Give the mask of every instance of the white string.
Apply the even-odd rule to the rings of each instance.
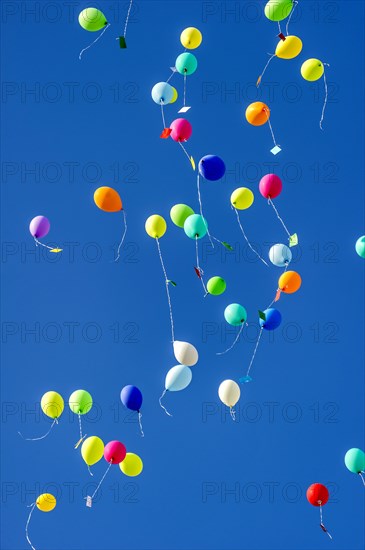
[[[197,186],[198,198],[200,210],[200,214],[203,219],[205,227],[206,227],[207,233],[212,246],[214,249],[214,244],[211,237],[208,226],[205,219],[203,215],[202,203],[201,199],[200,186],[200,176],[198,172],[197,177]]]
[[[126,19],[125,24],[123,36],[125,38],[126,36],[127,28],[129,20],[131,10],[133,2],[133,0],[130,0],[129,8],[128,10]]]
[[[365,480],[362,472],[359,472],[359,474],[362,480],[364,487],[365,485]]]
[[[159,399],[159,403],[161,407],[165,412],[168,416],[172,417],[173,416],[170,412],[169,414],[168,410],[162,405],[161,401],[162,399],[165,395],[167,391],[166,389],[165,389]]]
[[[270,130],[275,147],[276,145],[277,147],[277,142],[276,142],[274,134],[270,120],[270,118],[268,114],[266,113],[267,115],[267,121],[269,125]],[[266,112],[266,110],[264,111]]]
[[[164,275],[165,279],[166,292],[168,301],[169,311],[170,316],[171,332],[172,338],[172,342],[173,344],[175,340],[174,335],[174,324],[173,317],[171,300],[169,290],[169,281],[167,276],[166,269],[164,264],[162,255],[158,238],[156,238],[156,241],[160,260]]]
[[[122,210],[124,223],[124,231],[122,237],[122,238],[118,246],[117,252],[117,256],[115,260],[113,261],[117,262],[120,257],[120,250],[123,244],[124,240],[126,236],[127,230],[127,223],[125,210]]]
[[[138,413],[138,419],[141,435],[143,438],[144,436],[144,431],[143,431],[141,419],[142,419],[142,414],[139,410]]]
[[[282,32],[281,30],[280,21],[278,21],[279,34],[283,33]]]
[[[93,500],[100,487],[109,471],[109,470],[113,463],[112,460],[111,460],[106,471],[105,472],[93,494],[90,498]],[[84,498],[87,499],[87,497]]]
[[[199,261],[198,243],[198,239],[197,235],[195,239],[196,243],[196,260],[197,266],[196,266],[199,272],[200,276],[201,277],[199,277],[202,284],[205,294],[204,298],[208,293],[203,279],[204,271],[201,269]]]
[[[35,237],[34,236],[34,240],[36,244],[36,246],[40,245],[50,250],[52,250],[54,247],[46,245],[41,242]]]
[[[186,75],[187,77],[186,72],[185,70],[184,75],[184,90],[183,107],[187,106],[186,105]]]
[[[110,25],[110,23],[108,23],[100,35],[88,46],[81,50],[80,54],[79,55],[79,60],[81,60],[83,53],[94,45],[103,35],[109,27]]]
[[[25,529],[26,538],[28,542],[32,549],[32,550],[36,550],[31,541],[29,537],[28,530],[28,528],[31,517],[36,505],[36,502],[35,502],[30,505],[32,507],[29,514],[26,524]]]
[[[319,124],[321,130],[323,130],[322,124],[324,119],[325,110],[327,105],[328,99],[328,89],[325,71],[324,69],[323,77],[324,77],[325,97],[323,106],[322,111],[321,118]],[[324,67],[325,65],[329,67],[330,65],[326,63],[323,63]]]
[[[163,124],[163,128],[166,128],[166,124],[165,121],[163,100],[162,99],[160,100],[161,110]]]
[[[191,159],[189,155],[186,150],[182,144],[182,142],[180,141],[178,141],[179,144],[183,150],[185,154],[189,160],[190,164],[191,163]]]
[[[320,509],[320,525],[322,529],[329,537],[332,541],[332,537],[331,535],[327,530],[323,522],[322,509],[322,505],[321,502],[319,507]]]
[[[172,71],[171,75],[169,77],[166,81],[167,84],[172,78],[177,71],[175,70],[176,71]]]
[[[259,76],[256,86],[259,87],[261,82],[261,80],[265,73],[267,68],[274,57],[276,57],[276,54],[268,54],[271,56],[267,62],[262,72]]]
[[[18,433],[24,440],[29,441],[36,441],[41,440],[47,437],[51,431],[55,424],[58,424],[58,420],[59,419],[55,418],[52,423],[48,431],[43,436],[35,438],[24,438],[24,437],[21,432],[18,431]]]
[[[260,341],[263,331],[263,326],[262,328],[261,326],[260,331],[255,347],[249,366],[247,371],[246,376],[248,376],[254,361],[256,354]]]
[[[294,11],[298,4],[298,1],[294,0],[293,1],[293,7],[289,16],[286,26],[286,36],[290,35],[289,34],[289,24],[292,17]]]
[[[245,325],[243,322],[238,333],[232,345],[222,352],[217,352],[216,355],[223,355],[229,352],[235,346],[239,339],[241,335],[243,329]]]
[[[88,471],[91,476],[94,476],[94,474],[92,473],[89,465],[87,465]]]
[[[279,214],[278,211],[273,202],[271,199],[272,198],[268,198],[268,202],[273,208],[275,212],[277,217],[281,223],[289,238],[290,238],[291,235],[282,219]]]
[[[234,422],[236,419],[236,412],[233,407],[230,407],[230,413],[231,417],[233,420]]]
[[[247,243],[250,248],[259,258],[267,267],[268,265],[268,264],[261,256],[252,246],[249,240],[246,235],[244,230],[242,226],[238,211],[237,209],[232,206],[232,208],[235,211],[238,223],[242,233]]]

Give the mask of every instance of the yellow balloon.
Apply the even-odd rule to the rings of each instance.
[[[38,509],[44,512],[49,512],[53,510],[55,508],[56,504],[56,498],[51,494],[46,493],[39,495],[36,501],[36,505]]]
[[[324,72],[324,67],[322,62],[317,59],[314,58],[306,60],[302,65],[301,68],[301,74],[304,79],[308,81],[315,81],[321,78]]]
[[[188,49],[195,49],[200,46],[200,45],[202,41],[202,34],[198,29],[193,27],[191,27],[184,29],[184,30],[181,34],[180,39],[183,46]]]
[[[285,40],[280,40],[276,48],[275,52],[276,56],[282,59],[292,59],[298,56],[302,50],[302,43],[301,39],[295,36],[287,36]]]
[[[165,219],[161,216],[156,214],[150,216],[145,223],[145,229],[148,235],[153,238],[161,238],[165,234],[167,227]]]
[[[104,443],[99,437],[95,436],[91,436],[84,440],[81,449],[81,453],[82,457],[86,464],[90,466],[95,464],[103,457],[104,451]]]
[[[236,209],[240,210],[244,210],[249,208],[253,204],[254,200],[254,195],[250,189],[244,187],[240,187],[235,190],[231,195],[230,199],[231,203]]]
[[[178,93],[176,89],[177,88],[172,87],[173,92],[173,96],[170,102],[170,104],[175,103],[178,97]]]
[[[137,454],[131,453],[127,453],[124,459],[119,465],[122,472],[129,477],[133,477],[138,476],[142,472],[143,468],[143,463],[141,459]]]
[[[41,407],[44,414],[53,419],[60,417],[64,409],[64,401],[61,395],[54,391],[49,391],[44,394],[41,399]]]

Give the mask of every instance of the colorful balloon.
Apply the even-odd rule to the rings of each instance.
[[[184,29],[181,34],[180,37],[181,44],[187,49],[195,49],[199,47],[202,42],[202,34],[197,28],[191,27],[187,27],[189,28]]]
[[[64,409],[64,401],[61,395],[54,391],[48,391],[42,396],[41,401],[41,408],[44,414],[50,418],[55,419],[60,417]]]
[[[78,18],[79,23],[83,29],[91,32],[95,32],[100,30],[108,24],[106,19],[103,13],[99,9],[89,7],[81,11]]]
[[[165,220],[162,216],[158,215],[152,215],[145,221],[145,229],[148,235],[152,238],[161,238],[165,233],[167,229],[167,225]]]
[[[246,322],[247,318],[247,313],[244,307],[237,303],[232,303],[225,308],[224,315],[225,319],[230,325],[235,326],[239,326]]]
[[[143,401],[143,397],[141,391],[136,386],[130,385],[126,385],[121,391],[120,397],[122,402],[125,407],[131,410],[139,412]]]
[[[319,80],[323,76],[324,72],[324,64],[318,59],[312,58],[307,60],[302,64],[301,69],[301,74],[304,79],[311,82]]]
[[[174,93],[173,90],[174,90],[172,86],[166,82],[159,82],[153,86],[151,93],[152,98],[155,103],[161,105],[165,105],[173,102]]]
[[[314,483],[307,489],[306,496],[309,503],[316,507],[325,505],[329,499],[329,492],[327,488],[323,485],[319,483]]]
[[[69,406],[72,412],[82,415],[88,413],[92,407],[93,402],[90,393],[84,390],[75,390],[71,395],[69,399]]]
[[[273,174],[267,174],[260,179],[259,186],[259,191],[265,198],[272,199],[276,197],[281,193],[282,189],[282,181],[277,175]]]
[[[170,104],[172,104],[176,102],[178,98],[178,93],[175,87],[172,87],[173,95],[172,100],[171,98]]]
[[[230,200],[233,207],[239,210],[244,210],[249,208],[253,204],[254,200],[254,195],[250,189],[244,187],[240,187],[232,192]]]
[[[143,463],[141,459],[137,454],[133,453],[127,453],[124,460],[119,464],[121,471],[126,475],[130,477],[135,477],[141,474],[143,467]]]
[[[43,512],[49,512],[53,510],[56,506],[56,499],[52,494],[46,493],[42,493],[44,494],[39,495],[36,500],[36,505],[39,510]]]
[[[176,119],[171,123],[170,128],[172,131],[170,136],[174,141],[179,142],[185,142],[191,137],[192,133],[192,127],[189,121],[180,117],[179,119]]]
[[[194,213],[193,209],[189,206],[185,204],[177,204],[172,207],[170,211],[170,217],[173,223],[177,226],[181,228],[185,227],[184,226],[185,220],[190,216],[194,214]]]
[[[39,215],[41,216],[37,216],[32,219],[29,226],[29,230],[32,236],[38,239],[43,237],[47,235],[50,229],[50,223],[48,219],[44,216]]]
[[[118,212],[122,210],[122,202],[120,196],[116,190],[110,187],[104,186],[97,189],[94,194],[94,201],[97,207],[102,210],[106,212]]]
[[[196,348],[191,344],[187,342],[179,341],[173,341],[173,347],[174,355],[177,361],[182,365],[190,367],[195,365],[198,361],[199,356]]]
[[[365,258],[365,236],[361,236],[356,242],[355,248],[357,253],[361,258]]]
[[[284,267],[290,263],[292,259],[292,253],[289,247],[283,244],[275,244],[270,248],[269,253],[269,258],[273,265],[280,267]]]
[[[175,64],[176,69],[180,74],[187,75],[191,75],[196,71],[198,63],[196,58],[193,54],[189,53],[181,53],[177,58]]]
[[[290,294],[296,292],[301,286],[301,277],[297,272],[293,271],[287,271],[281,275],[278,282],[278,286],[281,291]]]
[[[219,397],[223,404],[231,408],[234,407],[240,398],[240,389],[237,383],[233,380],[227,379],[221,383],[219,387],[218,392]]]
[[[286,19],[289,15],[293,7],[293,0],[269,0],[265,6],[264,11],[266,17],[271,21],[277,22]]]
[[[256,126],[260,126],[264,124],[269,120],[270,114],[270,109],[265,103],[261,102],[252,102],[247,108],[245,113],[246,119],[251,125]]]
[[[101,438],[94,436],[90,436],[83,441],[81,448],[81,454],[83,459],[88,466],[91,466],[95,464],[100,461],[103,456],[104,452],[104,444]]]
[[[192,379],[192,373],[191,369],[187,366],[183,365],[178,365],[171,368],[168,372],[165,379],[165,389],[168,391],[180,391],[186,388],[190,383]]]
[[[346,453],[344,458],[345,464],[348,470],[353,473],[359,474],[365,470],[365,452],[358,448],[350,448]]]
[[[216,155],[206,155],[199,161],[199,165],[198,167],[200,175],[206,179],[211,181],[215,181],[220,179],[224,176],[226,169],[224,161],[220,157]]]
[[[301,39],[296,36],[286,36],[284,40],[280,40],[276,48],[275,53],[278,58],[289,60],[294,58],[298,56],[302,50],[303,45]]]
[[[216,296],[220,295],[225,292],[226,288],[226,282],[223,278],[218,276],[214,276],[207,281],[207,285],[206,285],[208,293]]]
[[[186,234],[189,238],[194,239],[194,240],[203,238],[207,232],[207,223],[205,219],[201,215],[197,214],[193,214],[186,219],[184,223],[184,230]]]
[[[268,331],[274,330],[279,327],[281,323],[282,317],[279,311],[273,308],[270,308],[263,311],[265,315],[266,319],[264,320],[260,318],[259,320],[260,326],[266,330],[270,330]]]
[[[126,453],[126,448],[121,442],[114,440],[105,445],[104,450],[104,456],[105,460],[109,463],[115,464],[119,464],[125,459]]]

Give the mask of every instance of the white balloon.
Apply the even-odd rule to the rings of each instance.
[[[195,365],[198,361],[198,352],[196,348],[191,344],[187,342],[179,341],[174,341],[173,345],[174,353],[176,359],[181,365],[190,366],[188,367]]]
[[[236,382],[228,379],[222,382],[219,387],[218,392],[219,397],[222,402],[227,406],[231,408],[235,406],[238,401],[240,397],[240,388]]]
[[[292,253],[289,247],[283,244],[275,244],[270,248],[269,253],[269,258],[271,262],[275,265],[279,267],[284,267],[289,264],[292,259]]]
[[[165,389],[169,391],[179,391],[185,389],[190,383],[192,379],[192,372],[189,367],[182,365],[178,365],[171,368],[168,372],[165,379]]]

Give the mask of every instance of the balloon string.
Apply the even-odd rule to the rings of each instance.
[[[278,25],[279,33],[280,35],[282,33],[281,28],[280,21],[278,21]]]
[[[186,105],[186,78],[187,76],[185,71],[184,73],[184,90],[183,107],[187,106]]]
[[[267,262],[263,259],[259,253],[253,248],[249,240],[246,235],[244,230],[242,226],[238,211],[236,208],[232,207],[234,210],[236,214],[237,220],[242,233],[247,243],[250,248],[259,258],[266,266],[268,266]]]
[[[324,120],[324,115],[328,100],[328,88],[327,83],[325,69],[323,75],[324,79],[325,97],[321,115],[321,117],[319,125],[321,130],[323,130],[322,124]],[[330,65],[326,63],[323,63],[324,66],[328,66],[329,67]]]
[[[161,110],[163,124],[163,128],[166,128],[166,125],[164,113],[164,108],[162,99],[160,100]]]
[[[214,248],[214,244],[211,237],[206,221],[203,215],[202,203],[200,189],[200,176],[198,172],[197,177],[197,186],[198,198],[200,210],[200,214],[203,219],[207,232],[210,242],[213,248]]]
[[[243,322],[238,333],[232,345],[222,352],[217,352],[216,355],[223,355],[227,353],[231,350],[232,350],[238,341],[240,337],[242,332],[245,325]]]
[[[276,54],[268,54],[271,55],[271,56],[267,62],[262,72],[259,76],[256,86],[259,87],[261,82],[262,78],[263,77],[265,72],[273,58],[276,57]]]
[[[274,134],[270,120],[268,114],[267,117],[267,121],[269,125],[270,130],[275,147],[276,145],[277,147],[277,144]],[[266,113],[266,110],[265,111]]]
[[[273,208],[275,212],[277,217],[281,223],[283,227],[289,238],[290,238],[291,235],[284,222],[280,216],[278,211],[273,202],[270,197],[269,199],[268,197],[268,202]]]
[[[158,238],[156,238],[156,241],[160,260],[164,275],[165,279],[166,292],[168,301],[170,320],[171,327],[172,343],[175,341],[174,334],[174,325],[172,307],[169,289],[169,281],[167,276],[166,269],[164,264],[162,255]]]
[[[236,412],[233,407],[230,407],[230,414],[233,421],[237,420],[236,419]]]
[[[104,474],[97,486],[93,494],[90,498],[91,498],[91,502],[93,500],[99,489],[109,471],[111,466],[112,466],[113,462],[112,459],[109,464],[107,469]],[[87,497],[84,498],[87,499]]]
[[[79,54],[79,60],[81,60],[83,53],[94,45],[103,35],[109,27],[110,25],[110,23],[108,23],[105,28],[99,36],[88,46],[81,50],[81,51]]]
[[[115,260],[113,261],[117,262],[119,260],[120,256],[120,251],[125,239],[127,231],[127,223],[126,214],[124,210],[122,210],[124,223],[124,229],[123,233],[122,238],[118,246],[117,252],[117,256]]]
[[[189,160],[190,163],[191,161],[191,159],[185,148],[182,144],[180,140],[179,142],[178,142],[181,147],[183,150],[185,154]]]
[[[289,34],[289,25],[294,11],[298,4],[298,2],[297,0],[293,0],[293,7],[289,16],[286,26],[286,36],[290,35]]]
[[[359,474],[363,483],[364,487],[365,486],[365,482],[364,475],[362,472],[359,472]]]
[[[39,245],[44,247],[50,250],[52,250],[54,247],[46,245],[41,242],[35,237],[34,236],[34,240],[36,244],[37,247]]]
[[[261,327],[260,330],[260,332],[257,340],[256,343],[254,351],[250,361],[246,375],[247,376],[248,376],[252,367],[257,351],[261,338],[263,331],[263,327]]]
[[[205,294],[204,298],[208,293],[203,278],[204,272],[200,266],[199,257],[198,242],[198,238],[197,236],[195,240],[196,248],[196,267],[199,272],[200,276],[201,277],[199,277],[202,284],[203,289],[205,293]]]
[[[138,412],[138,419],[141,435],[143,437],[144,437],[144,433],[141,420],[142,418],[142,414],[139,410]]]
[[[82,427],[81,416],[80,412],[78,413],[79,427],[80,437],[78,441],[75,445],[74,448],[77,449],[81,443],[82,443],[85,438],[87,434],[84,434],[83,436]]]
[[[94,474],[92,473],[89,465],[87,465],[88,471],[90,475],[90,476],[94,476]]]
[[[328,535],[331,540],[332,540],[332,536],[331,535],[327,530],[323,522],[322,506],[321,503],[319,507],[320,509],[320,526],[324,532]]]
[[[31,507],[30,513],[29,513],[25,528],[25,530],[26,538],[30,546],[31,546],[32,550],[36,550],[31,541],[29,537],[28,531],[28,527],[31,519],[31,517],[36,505],[36,501],[29,506],[30,507]]]
[[[172,72],[168,79],[166,81],[167,84],[172,78],[176,72],[176,68],[175,70],[172,70]]]
[[[18,433],[24,440],[29,441],[36,441],[41,440],[47,437],[53,428],[55,424],[58,424],[58,420],[59,419],[55,418],[49,429],[43,436],[35,438],[24,438],[24,437],[21,432],[18,431]]]
[[[164,406],[161,401],[162,399],[165,395],[167,391],[166,389],[165,389],[159,399],[159,403],[161,407],[165,412],[168,416],[172,417],[173,415],[170,413],[168,411]]]
[[[130,0],[130,2],[127,14],[124,28],[123,37],[125,38],[126,36],[127,28],[130,16],[132,6],[133,2],[133,0]]]

